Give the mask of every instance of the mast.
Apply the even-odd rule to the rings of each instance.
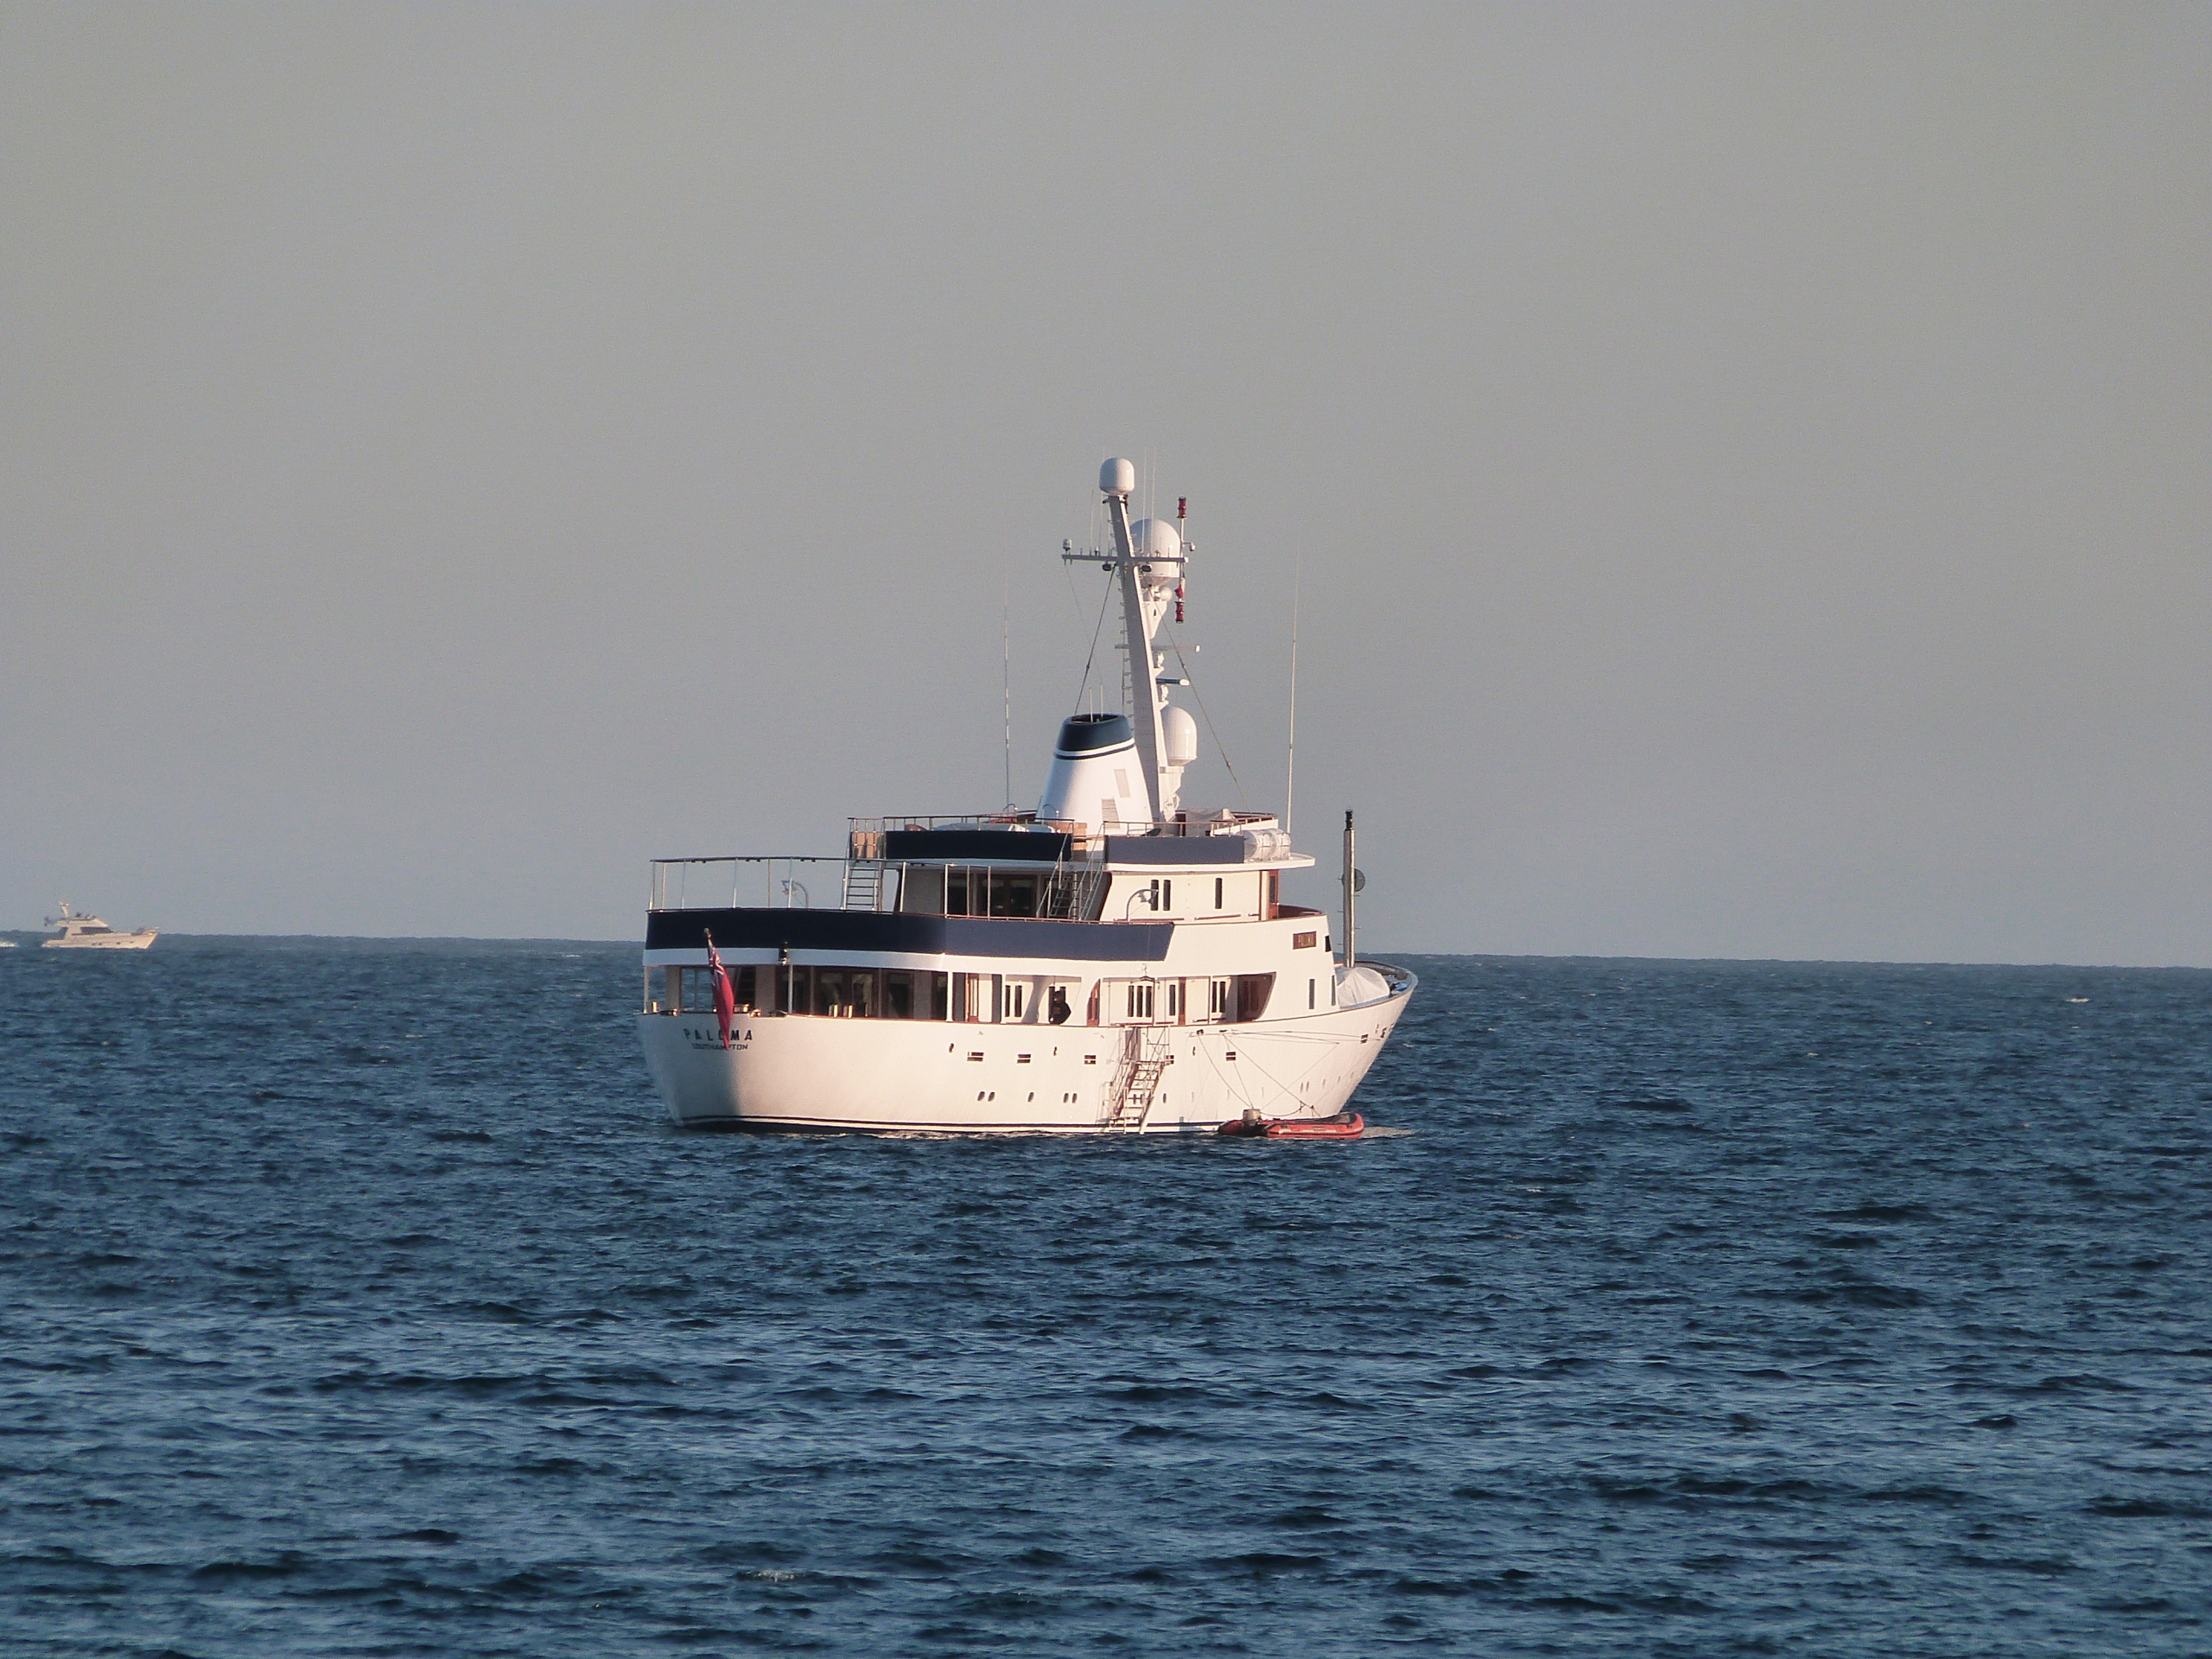
[[[1356,964],[1356,899],[1358,875],[1355,865],[1354,812],[1347,808],[1345,814],[1343,855],[1343,872],[1344,942],[1344,965],[1348,968]]]
[[[1101,466],[1100,484],[1113,528],[1117,569],[1123,603],[1123,631],[1127,646],[1128,709],[1153,823],[1162,821],[1166,787],[1163,765],[1164,747],[1161,713],[1165,693],[1159,683],[1160,669],[1154,647],[1154,632],[1166,604],[1147,594],[1147,584],[1133,543],[1128,501],[1135,482],[1134,464],[1116,457]]]

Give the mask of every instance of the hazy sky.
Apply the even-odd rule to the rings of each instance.
[[[1361,810],[1367,944],[1405,950],[2212,964],[2212,8],[2174,7],[162,8],[0,5],[0,926],[33,926],[57,896],[173,931],[637,936],[653,854],[840,849],[845,816],[995,807],[1001,796],[1001,612],[1010,591],[1016,797],[1034,804],[1056,721],[1072,706],[1103,576],[1063,572],[1059,541],[1088,534],[1101,456],[1144,460],[1161,504],[1187,494],[1198,549],[1185,637],[1243,795],[1208,741],[1185,798],[1281,804],[1292,572],[1304,569],[1296,829],[1328,866],[1344,805]]]

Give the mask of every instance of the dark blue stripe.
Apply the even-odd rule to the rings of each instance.
[[[1174,924],[1165,922],[1098,923],[778,908],[650,911],[644,948],[651,950],[702,949],[709,929],[720,950],[871,952],[984,957],[1057,958],[1087,962],[1164,961]]]
[[[891,830],[885,835],[884,858],[893,861],[933,860],[988,864],[1027,862],[1057,863],[1066,856],[1071,838],[1065,832],[965,830]]]
[[[1106,861],[1122,864],[1209,866],[1244,863],[1247,844],[1242,836],[1106,836]]]

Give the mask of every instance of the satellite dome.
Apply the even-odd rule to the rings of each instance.
[[[1109,459],[1101,466],[1098,486],[1104,494],[1126,497],[1133,492],[1135,483],[1135,468],[1133,461],[1117,457]]]
[[[1196,721],[1187,710],[1172,704],[1162,709],[1163,762],[1167,766],[1177,768],[1187,767],[1197,760],[1198,753],[1198,734]]]
[[[1138,560],[1175,561],[1183,557],[1183,548],[1180,534],[1173,520],[1146,518],[1138,521],[1130,527],[1133,550]]]

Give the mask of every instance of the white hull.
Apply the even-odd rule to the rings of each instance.
[[[1109,1130],[1109,1096],[1128,1032],[1141,1032],[1173,1056],[1140,1128],[1149,1134],[1211,1130],[1254,1108],[1268,1117],[1329,1117],[1345,1106],[1402,1013],[1415,982],[1405,975],[1389,996],[1357,1007],[1238,1024],[1133,1027],[838,1019],[741,1013],[725,1050],[711,1013],[642,1014],[638,1020],[649,1068],[672,1119],[682,1126],[882,1133],[1122,1133],[1135,1125]]]
[[[146,929],[132,932],[58,938],[41,941],[42,948],[73,950],[144,950],[149,948],[157,936],[157,930]]]

